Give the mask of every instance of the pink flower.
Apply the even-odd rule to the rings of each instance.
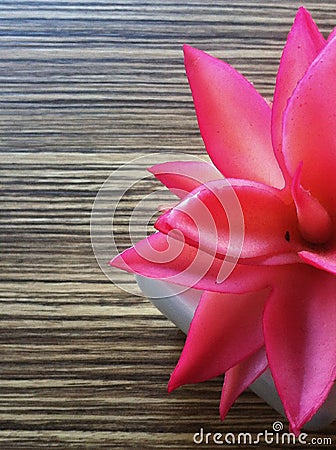
[[[181,197],[180,203],[160,216],[156,224],[158,232],[124,252],[110,263],[114,266],[149,277],[165,279],[204,291],[190,328],[184,349],[169,382],[169,391],[187,383],[200,382],[225,373],[220,409],[222,419],[239,394],[269,367],[292,429],[296,434],[326,400],[336,377],[336,150],[336,39],[333,32],[326,42],[305,8],[300,8],[284,49],[280,63],[272,106],[265,101],[244,77],[227,64],[189,46],[184,47],[186,69],[193,97],[200,129],[208,154],[216,167],[206,163],[183,162],[158,165],[150,169],[164,184]],[[245,236],[237,264],[226,280],[219,280],[218,275],[229,248],[230,226],[224,206],[229,189],[223,175],[228,178],[243,211]],[[205,205],[211,220],[198,221],[200,204]],[[200,275],[200,256],[206,268]]]

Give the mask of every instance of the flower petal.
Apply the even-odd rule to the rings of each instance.
[[[325,252],[320,252],[320,253],[308,251],[303,251],[299,252],[299,257],[305,262],[315,267],[326,271],[336,275],[336,250]]]
[[[325,209],[332,215],[336,214],[336,204],[334,194],[336,187],[336,179],[334,175],[336,170],[335,134],[336,124],[336,87],[335,78],[336,56],[336,39],[332,39],[325,47],[309,68],[304,76],[294,91],[284,115],[284,130],[283,149],[285,160],[289,173],[293,176],[299,164],[303,162],[302,178],[301,182],[304,189],[309,190],[313,197],[317,198]]]
[[[238,364],[227,371],[225,375],[223,387],[220,404],[220,414],[221,420],[223,420],[231,407],[240,394],[252,384],[266,369],[268,365],[265,349],[263,346],[262,348]]]
[[[171,232],[173,237],[175,230],[184,237],[189,244],[198,246],[206,252],[220,257],[226,254],[230,250],[234,257],[249,258],[256,258],[281,254],[288,255],[302,249],[301,238],[297,229],[297,219],[294,204],[284,204],[278,190],[260,184],[235,180],[229,180],[234,184],[230,185],[225,180],[206,183],[187,197],[175,207],[159,217],[155,225],[158,230],[165,233]]]
[[[194,383],[207,380],[222,374],[254,353],[263,346],[264,342],[262,328],[262,317],[265,301],[269,292],[267,289],[259,292],[237,295],[204,292],[197,308],[189,330],[186,342],[178,363],[170,379],[168,387],[169,392],[183,384]]]
[[[223,175],[216,169],[216,167],[209,163],[204,161],[179,161],[177,162],[168,162],[156,165],[148,169],[158,179],[172,192],[179,197],[183,198],[194,189],[207,182],[213,180],[222,179]]]
[[[274,96],[272,112],[272,138],[274,150],[278,161],[284,175],[288,179],[287,170],[283,161],[282,148],[282,128],[283,114],[287,104],[288,100],[291,96],[297,84],[304,75],[310,65],[321,51],[325,45],[325,40],[308,12],[302,6],[298,12],[284,48],[278,71]]]
[[[274,288],[265,308],[264,319],[264,332],[267,356],[274,381],[293,431],[298,434],[301,427],[310,419],[323,403],[333,385],[336,375],[336,304],[335,300],[336,280],[334,276],[305,265],[297,265],[293,270],[289,271],[286,278]]]
[[[313,197],[310,193],[302,188],[300,183],[302,168],[302,164],[300,164],[294,176],[291,190],[297,212],[299,229],[302,237],[312,244],[325,244],[332,238],[333,232],[333,226],[332,221],[327,211],[322,206],[317,199]]]
[[[253,266],[237,264],[231,274],[232,267],[228,262],[227,279],[219,280],[217,275],[227,268],[223,259],[215,258],[193,246],[177,241],[162,233],[155,233],[126,250],[111,261],[110,265],[132,273],[142,275],[146,277],[165,280],[179,285],[217,292],[243,293],[262,289],[272,285],[286,267],[285,265],[280,268],[276,266]]]
[[[258,181],[278,187],[283,187],[283,178],[273,152],[270,133],[271,111],[268,104],[245,78],[229,65],[199,50],[186,45],[184,49],[186,70],[193,97],[201,133],[207,150],[216,167],[226,176],[237,178],[243,178]]]
[[[327,39],[329,41],[333,39],[336,35],[336,26],[329,35]]]

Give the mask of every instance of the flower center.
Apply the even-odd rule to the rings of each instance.
[[[333,224],[330,216],[326,210],[317,199],[312,196],[309,192],[303,189],[300,183],[302,164],[300,164],[294,176],[292,186],[292,195],[295,203],[300,233],[305,240],[312,244],[325,244],[331,239],[333,232]]]

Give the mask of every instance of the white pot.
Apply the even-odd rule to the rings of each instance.
[[[182,292],[181,287],[165,281],[143,277],[136,275],[136,280],[141,290],[162,313],[186,334],[201,296],[202,291],[190,288]],[[278,412],[285,416],[284,411],[273,381],[271,373],[267,369],[249,388],[263,399]],[[309,422],[304,427],[305,430],[317,430],[328,425],[336,419],[336,384],[335,384],[326,401]]]

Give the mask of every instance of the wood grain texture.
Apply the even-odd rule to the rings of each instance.
[[[193,435],[202,427],[209,432],[261,432],[281,417],[249,391],[242,395],[223,424],[218,419],[221,379],[183,388],[168,396],[166,384],[183,345],[184,337],[145,299],[126,292],[119,288],[129,282],[125,274],[115,271],[113,284],[100,270],[92,251],[90,237],[90,214],[96,194],[111,172],[138,155],[162,154],[168,160],[179,152],[200,155],[203,149],[184,72],[181,45],[187,42],[226,60],[245,74],[265,96],[271,98],[280,53],[297,8],[303,2],[255,1],[204,1],[72,0],[2,0],[0,8],[0,123],[1,179],[0,242],[1,247],[0,320],[0,449],[30,449],[49,448],[72,449],[126,448],[184,449],[193,448]],[[119,208],[116,230],[119,249],[128,244],[128,217],[134,206],[144,195],[156,189],[154,181],[137,186]],[[303,1],[325,34],[336,24],[336,11],[333,1]],[[115,191],[111,191],[111,205],[118,200],[119,189],[137,179],[145,164],[138,163],[115,180]],[[336,444],[336,426],[331,426],[316,436],[330,436]],[[230,448],[251,448],[231,444]],[[142,234],[136,224],[134,234]],[[280,448],[275,443],[266,448]]]

